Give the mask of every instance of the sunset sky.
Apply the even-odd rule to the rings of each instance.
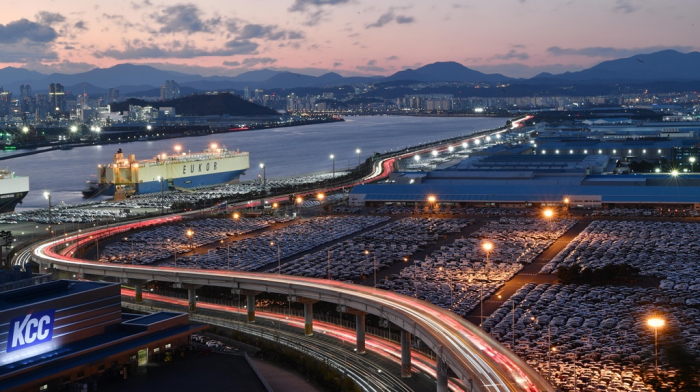
[[[188,2],[166,2],[155,0],[90,1],[86,0],[4,0],[0,16],[0,66],[19,66],[45,73],[58,72],[75,73],[127,62],[153,65],[159,68],[206,75],[235,75],[249,70],[265,68],[288,70],[316,75],[331,71],[346,75],[385,75],[437,61],[456,61],[483,72],[497,72],[516,77],[529,77],[543,71],[558,72],[579,70],[605,60],[671,48],[684,52],[698,50],[700,0],[479,0],[435,0],[431,1],[395,0],[203,0]]]

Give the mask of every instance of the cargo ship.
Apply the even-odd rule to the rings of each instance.
[[[180,153],[181,148],[176,146],[177,155],[169,155],[164,154],[157,156],[152,159],[137,161],[134,155],[125,156],[120,148],[114,156],[113,162],[105,165],[98,165],[97,183],[91,186],[82,193],[88,198],[97,194],[117,197],[159,192],[170,189],[187,188],[235,182],[249,167],[249,156],[247,152],[232,151],[212,145],[210,149],[197,153]]]
[[[0,213],[13,212],[17,204],[20,204],[29,191],[29,181],[28,177],[16,176],[14,172],[11,172],[5,169],[0,169]]]

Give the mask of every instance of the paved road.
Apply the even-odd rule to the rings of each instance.
[[[540,269],[560,252],[580,233],[590,224],[590,221],[580,221],[548,248],[530,264],[526,266],[500,289],[493,297],[484,300],[483,317],[486,318],[495,311],[520,288],[527,283],[534,283],[538,284],[549,283],[555,283],[557,280],[556,275],[548,274],[539,274]],[[464,317],[476,325],[480,325],[480,308],[478,305],[474,310]]]

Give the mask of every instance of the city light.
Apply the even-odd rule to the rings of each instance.
[[[264,163],[260,163],[259,166],[260,168],[264,168],[265,166],[265,164]]]
[[[466,149],[468,147],[468,143],[467,142],[463,142],[462,145],[462,147]]]
[[[657,317],[653,317],[649,319],[648,318],[647,323],[648,325],[653,328],[659,328],[664,326],[665,324],[665,320]]]
[[[549,219],[550,218],[552,217],[554,213],[553,212],[551,209],[546,209],[548,210],[545,210],[543,214],[544,214],[545,217]]]
[[[433,150],[432,153],[433,156],[438,156],[438,152],[437,150]]]
[[[427,199],[429,203],[435,203],[437,199],[436,200],[436,196],[432,195],[429,195]]]
[[[448,150],[450,153],[454,151],[454,147],[453,146],[449,146],[448,149]]]
[[[420,160],[420,156],[419,155],[415,155],[414,158],[415,161],[419,161]]]
[[[232,215],[233,219],[239,220],[238,219],[240,218],[240,214],[238,212],[234,212]]]
[[[179,153],[182,149],[183,148],[179,145],[175,145],[174,148],[175,151]]]
[[[490,242],[486,242],[482,244],[482,248],[487,252],[490,252],[493,248],[493,244]]]
[[[325,198],[325,195],[322,193],[318,193],[320,194],[317,194],[317,198],[320,202],[321,201]]]
[[[674,177],[677,177],[679,175],[679,171],[675,169],[671,171],[671,175]]]
[[[215,143],[213,143],[210,145],[210,149],[212,150],[216,150],[218,147],[219,146]]]
[[[71,132],[73,133],[77,132],[78,129],[77,126],[71,126],[70,129]]]
[[[301,197],[297,197],[296,199],[296,203],[299,204],[301,204],[303,202],[303,198]]]

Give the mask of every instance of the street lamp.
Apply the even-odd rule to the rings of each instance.
[[[376,288],[377,284],[376,276],[377,268],[377,263],[376,252],[377,251],[373,252],[374,256],[374,266],[373,270],[374,274],[374,288]],[[370,251],[369,250],[365,250],[365,255],[369,255]]]
[[[193,249],[193,239],[194,231],[191,229],[187,229],[186,234],[187,238],[188,237],[190,245],[190,251],[194,250]]]
[[[331,153],[330,158],[332,161],[332,166],[333,180],[335,177],[335,157],[333,153],[332,155]]]
[[[78,130],[77,126],[73,125],[75,126],[71,126],[70,128],[70,131],[73,133],[77,132]]]
[[[26,126],[25,125],[22,129],[23,133],[27,133],[29,132],[29,128]]]
[[[493,248],[493,244],[490,242],[484,242],[482,247],[486,253],[486,261],[487,277],[488,281],[489,269],[489,261],[490,253]],[[483,330],[483,295],[484,285],[483,280],[481,284],[480,297],[480,326]]]
[[[358,147],[358,149],[355,150],[357,151],[355,151],[358,156],[358,170],[361,165],[361,151]]]
[[[276,242],[272,241],[270,242],[270,246],[277,246],[278,265],[278,274],[281,274],[281,259],[280,246],[279,241],[275,243]]]
[[[52,224],[52,220],[51,201],[51,193],[47,191],[43,192],[44,196],[48,201],[49,222],[49,226],[50,228]]]
[[[649,319],[648,318],[647,323],[650,327],[654,328],[655,336],[655,372],[658,373],[658,328],[665,326],[665,320],[661,318],[657,317],[653,317]]]
[[[679,175],[679,171],[675,169],[671,171],[671,175],[674,177],[677,177]]]
[[[163,185],[163,179],[161,176],[157,176],[158,181],[160,182],[161,192],[160,199],[161,215],[163,215],[164,211],[164,204]]]
[[[690,156],[689,161],[691,164],[691,172],[695,171],[694,170],[694,164],[696,160],[696,158],[695,157],[691,157]]]
[[[321,215],[323,211],[322,208],[322,204],[325,197],[326,196],[322,193],[318,193],[317,196],[317,200],[318,198],[319,204],[320,213]]]
[[[301,219],[301,209],[303,201],[303,198],[299,196],[295,199],[295,201],[297,206],[298,212],[297,216],[298,214],[299,219]]]

